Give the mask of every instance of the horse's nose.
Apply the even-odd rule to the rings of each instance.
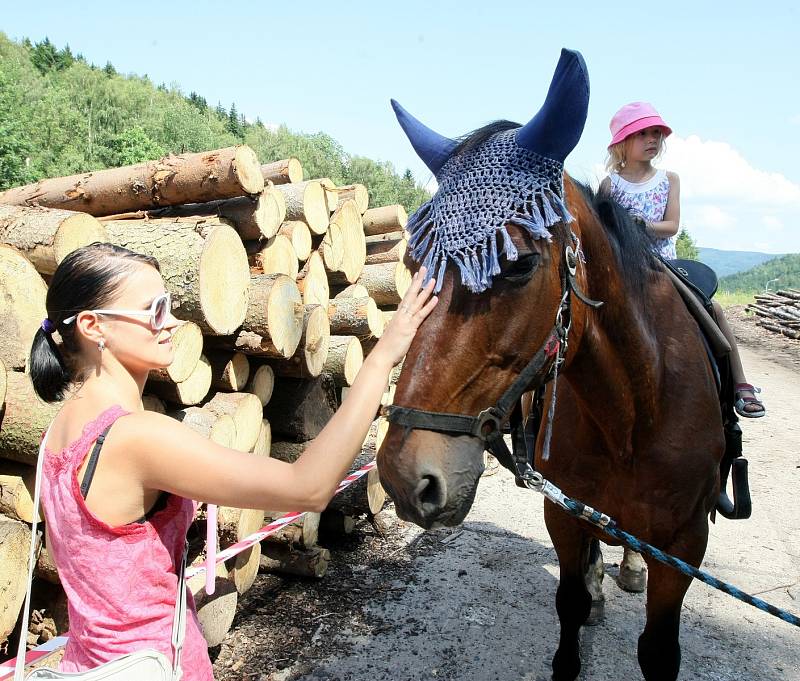
[[[443,475],[438,472],[432,472],[422,476],[415,488],[415,497],[414,499],[417,510],[427,524],[432,522],[440,515],[446,504],[447,498],[446,483]]]

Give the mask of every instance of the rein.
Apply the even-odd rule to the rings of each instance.
[[[422,429],[436,432],[464,434],[479,438],[487,449],[527,487],[538,484],[540,476],[534,471],[532,457],[525,444],[522,420],[518,406],[521,396],[526,392],[537,389],[551,380],[557,381],[558,369],[564,361],[568,347],[568,338],[572,322],[571,303],[573,295],[592,308],[599,308],[603,303],[589,298],[582,292],[575,277],[578,265],[582,260],[579,238],[570,230],[570,237],[565,248],[561,269],[562,293],[555,315],[554,326],[543,344],[496,403],[475,416],[422,410],[414,408],[391,405],[384,410],[389,422],[409,428]],[[510,451],[503,438],[503,426],[508,423],[511,427],[513,451]],[[549,445],[552,416],[555,399],[554,395],[547,422],[546,444]],[[536,400],[543,401],[543,391],[537,390]]]

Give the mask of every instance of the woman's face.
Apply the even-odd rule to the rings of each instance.
[[[658,126],[651,126],[635,133],[626,138],[626,157],[628,161],[635,162],[650,162],[657,156],[660,151],[663,140],[663,129]]]
[[[150,315],[132,316],[96,315],[97,326],[105,342],[106,352],[110,352],[131,373],[146,372],[154,368],[168,367],[174,359],[174,350],[171,342],[172,332],[181,323],[169,312],[164,328],[160,330],[153,330]],[[104,309],[115,310],[149,311],[154,299],[167,293],[160,272],[148,265],[140,264],[126,278],[113,300],[104,305]]]

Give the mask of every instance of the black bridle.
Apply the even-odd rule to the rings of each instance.
[[[526,445],[519,398],[526,392],[536,390],[536,400],[543,401],[543,391],[538,389],[557,377],[558,370],[566,355],[571,324],[571,299],[573,294],[586,305],[596,309],[604,303],[590,299],[581,291],[575,278],[577,269],[582,257],[578,237],[570,230],[570,237],[564,249],[564,258],[561,266],[562,294],[555,316],[554,327],[543,344],[496,403],[474,416],[421,410],[416,408],[391,405],[384,410],[389,422],[405,427],[445,433],[470,435],[483,441],[485,449],[489,451],[524,484],[534,478],[533,453]],[[513,447],[511,452],[503,439],[505,424],[510,425]]]

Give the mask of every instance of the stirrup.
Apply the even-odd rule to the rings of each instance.
[[[715,509],[724,517],[728,519],[746,519],[751,516],[752,508],[748,477],[748,463],[746,459],[742,458],[741,429],[737,423],[729,423],[725,428],[725,436],[726,446],[724,456],[720,466],[720,490]],[[733,490],[733,500],[727,495],[727,481],[730,473]]]

